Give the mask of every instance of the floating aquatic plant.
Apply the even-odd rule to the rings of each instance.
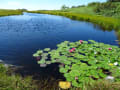
[[[120,81],[120,49],[119,47],[106,44],[102,43],[99,43],[92,40],[85,41],[79,40],[81,41],[73,42],[65,41],[57,45],[57,49],[51,50],[48,48],[43,50],[39,50],[34,54],[32,55],[35,57],[39,57],[37,63],[44,67],[49,64],[54,63],[58,63],[60,64],[59,71],[63,74],[66,79],[66,81],[71,82],[72,86],[77,87],[82,87],[85,83],[97,81],[102,80],[109,76],[114,77],[114,81]]]
[[[71,83],[66,81],[60,81],[59,83],[59,87],[63,89],[69,89],[71,87]]]

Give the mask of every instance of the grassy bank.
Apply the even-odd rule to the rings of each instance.
[[[95,6],[82,6],[80,7],[81,6],[78,7],[65,9],[60,11],[65,12],[75,13],[82,14],[88,14],[95,15],[97,13],[94,12]]]
[[[119,30],[120,28],[120,19],[112,18],[113,17],[108,17],[97,15],[82,14],[74,13],[65,12],[57,11],[28,11],[31,13],[37,13],[48,14],[55,15],[64,16],[74,20],[78,20],[83,21],[91,22],[98,25],[104,29],[106,29],[113,30],[111,29]]]
[[[112,17],[116,18],[120,18],[120,2],[106,2],[102,3],[98,2],[94,2],[90,3],[86,6],[82,5],[84,6],[75,6],[71,8],[63,9],[61,10],[64,12],[77,13],[84,14],[99,15]]]
[[[35,81],[30,77],[26,77],[24,78],[19,75],[12,75],[9,73],[8,75],[8,71],[1,63],[0,66],[0,90],[62,90],[64,89],[60,89],[58,85],[58,82],[62,80],[57,80],[53,77],[52,79],[52,77],[46,78],[42,78],[39,80]],[[106,81],[98,81],[98,82],[86,84],[83,89],[79,88],[76,88],[72,87],[68,90],[119,90],[120,88],[120,84],[119,82],[115,83],[113,83]]]
[[[0,16],[7,16],[14,15],[18,15],[22,14],[22,11],[20,10],[10,10],[4,9],[0,9]]]
[[[1,63],[0,66],[0,90],[62,90],[64,89],[60,89],[58,85],[58,82],[61,80],[57,80],[55,79],[50,77],[48,78],[41,78],[41,80],[33,81],[34,80],[30,77],[26,77],[24,78],[19,75],[10,75],[10,72],[8,75],[8,71]],[[113,83],[106,81],[98,81],[98,82],[86,84],[83,89],[80,88],[76,88],[72,87],[68,90],[119,90],[120,88],[120,84],[119,82],[115,83]]]

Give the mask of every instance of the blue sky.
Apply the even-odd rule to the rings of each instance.
[[[91,2],[98,2],[96,1],[100,2],[104,2],[107,0],[0,0],[0,9],[18,9],[25,8],[29,10],[37,10],[46,9],[50,10],[55,9],[60,9],[62,5],[70,6],[70,7],[74,5],[74,6],[81,5],[85,5]]]

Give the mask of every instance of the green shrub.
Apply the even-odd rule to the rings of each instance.
[[[93,3],[89,3],[88,6],[95,6],[100,4],[100,2],[91,2]]]
[[[94,11],[98,14],[105,16],[116,17],[118,18],[120,14],[119,13],[119,9],[120,11],[119,6],[120,8],[120,3],[119,2],[115,3],[117,2],[104,2],[106,3],[101,3],[96,5],[94,9]],[[118,14],[118,15],[117,16],[117,14]]]
[[[71,82],[74,87],[82,87],[87,83],[91,83],[96,81],[103,80],[109,75],[114,77],[114,81],[120,81],[120,48],[116,47],[118,46],[107,45],[109,44],[99,43],[92,40],[86,41],[79,40],[81,41],[75,42],[71,42],[67,41],[63,42],[62,43],[57,45],[57,49],[52,50],[49,48],[47,48],[43,50],[38,50],[33,56],[37,58],[39,64],[43,67],[44,67],[48,64],[54,63],[58,63],[60,64],[60,68],[59,71],[64,74],[64,78],[65,77],[67,81]]]

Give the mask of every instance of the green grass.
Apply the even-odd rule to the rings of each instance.
[[[105,80],[103,81],[97,81],[93,83],[89,83],[85,85],[82,89],[80,88],[73,88],[75,87],[69,89],[72,90],[120,90],[120,82],[112,82]]]
[[[83,6],[79,7],[79,6],[74,8],[70,8],[62,10],[60,11],[65,12],[75,13],[84,14],[97,15],[108,16],[109,17],[120,18],[120,2],[107,2],[101,3],[97,2],[93,2],[87,5],[88,6]]]
[[[18,75],[8,75],[7,72],[8,74],[8,69],[6,67],[5,68],[3,64],[0,64],[0,90],[37,90],[37,86],[33,84],[32,78],[30,77],[28,77],[24,78]]]
[[[83,6],[83,7],[74,8],[70,8],[65,10],[61,10],[64,12],[76,13],[87,14],[85,13],[90,14],[94,15],[95,14],[94,9],[95,7],[90,6],[92,7],[87,6]]]
[[[116,18],[120,18],[120,2],[111,2],[113,3],[109,2],[101,3],[95,2],[97,3],[91,3],[87,5],[89,6],[84,6],[80,7],[72,8],[62,10],[60,11],[73,13],[86,14],[97,15],[108,16]]]
[[[14,15],[18,15],[22,14],[22,11],[20,10],[12,10],[4,9],[0,9],[0,16],[7,16]]]

